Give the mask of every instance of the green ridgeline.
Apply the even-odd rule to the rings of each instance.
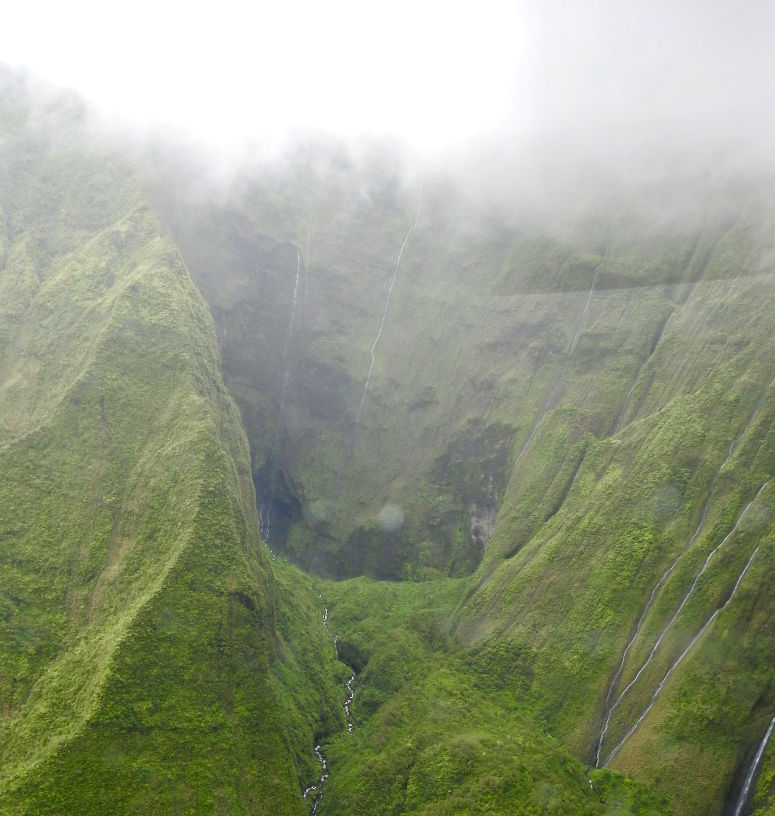
[[[165,236],[138,183],[137,167],[116,148],[90,136],[78,104],[42,109],[12,82],[4,101],[13,113],[2,144],[0,309],[0,543],[0,814],[196,813],[306,814],[294,757],[291,696],[277,675],[299,681],[276,626],[277,590],[258,531],[247,444],[236,407],[222,384],[213,322],[173,243]]]
[[[379,173],[323,163],[329,174],[306,167],[241,179],[227,202],[214,207],[165,199],[165,216],[218,324],[226,380],[245,418],[260,497],[271,489],[288,523],[273,546],[319,574],[429,579],[470,574],[448,630],[469,672],[486,671],[504,688],[519,689],[519,715],[592,765],[609,685],[654,585],[670,564],[682,556],[649,613],[624,667],[618,689],[626,687],[679,604],[708,553],[730,532],[744,507],[775,472],[772,437],[775,318],[772,283],[773,207],[765,182],[698,178],[688,199],[680,182],[631,191],[547,220],[483,213],[437,179],[426,177],[421,217],[408,242],[380,341],[359,428],[356,413],[398,248],[416,212],[416,185],[379,182]],[[671,676],[648,715],[612,761],[612,767],[662,791],[677,814],[716,814],[733,791],[774,710],[771,574],[773,489],[771,485],[714,559],[650,665],[612,717],[602,754],[604,759],[648,704],[655,688],[708,618],[724,603],[756,545],[760,548],[734,599]],[[380,524],[380,511],[387,503],[400,505],[405,522],[397,531]],[[300,315],[289,319],[299,256],[304,280]],[[410,695],[414,705],[431,704],[431,685]],[[287,383],[286,416],[279,422],[282,383]],[[686,551],[707,502],[707,516],[691,548]],[[271,483],[262,467],[276,457]],[[772,778],[770,752],[762,778]]]
[[[336,152],[246,174],[212,199],[195,179],[196,163],[147,167],[122,144],[90,138],[80,103],[3,75],[0,114],[0,509],[0,813],[308,813],[300,792],[320,774],[313,747],[322,742],[331,770],[320,813],[717,814],[736,786],[773,713],[773,525],[775,326],[772,280],[772,209],[762,188],[702,181],[688,208],[670,184],[538,220],[474,208],[440,177],[426,177],[422,213],[406,247],[358,427],[354,422],[398,249],[416,210],[418,188],[379,159],[357,168]],[[611,717],[604,758],[648,704],[652,691],[743,575],[739,589],[675,671],[651,710],[605,770],[590,771],[611,680],[655,582],[679,555],[624,664],[618,690],[630,682],[710,552],[728,536],[641,679]],[[253,481],[263,502],[271,488],[281,535],[269,544],[320,575],[419,579],[392,584],[360,578],[335,584],[270,559],[258,536]],[[350,667],[358,671],[354,734],[347,734],[342,707]],[[773,746],[756,789],[755,806],[772,813]],[[296,270],[302,270],[299,315],[289,320]]]

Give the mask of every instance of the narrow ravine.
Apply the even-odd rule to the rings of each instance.
[[[729,596],[711,615],[692,639],[686,648],[670,666],[656,688],[646,707],[633,723],[621,739],[612,750],[600,767],[606,768],[616,755],[634,733],[652,709],[661,692],[671,677],[692,649],[719,615],[734,598],[759,549],[757,545],[740,574]]]
[[[281,456],[282,434],[284,427],[288,387],[290,379],[290,370],[289,357],[295,328],[301,278],[301,256],[297,251],[297,267],[292,298],[290,313],[286,334],[282,359],[281,395],[271,457],[271,469],[269,478],[268,502],[262,507],[259,516],[261,537],[267,542],[271,539],[272,533],[271,525],[275,486],[277,463]]]
[[[622,653],[619,663],[608,688],[604,702],[601,728],[594,750],[596,767],[600,767],[602,747],[615,709],[618,705],[616,691],[629,655],[639,636],[644,623],[660,591],[675,570],[681,558],[692,549],[704,526],[720,475],[731,460],[743,439],[756,420],[765,402],[767,394],[772,390],[775,380],[775,376],[763,391],[743,430],[729,445],[727,456],[716,471],[710,485],[708,493],[700,515],[699,523],[686,545],[662,574],[652,590],[633,631]]]
[[[733,816],[744,816],[748,808],[754,782],[758,775],[765,750],[775,728],[775,716],[773,716],[751,763],[742,788],[733,812]]]

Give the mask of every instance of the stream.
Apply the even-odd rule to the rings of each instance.
[[[764,752],[775,727],[775,716],[773,716],[763,738],[751,763],[733,813],[733,816],[744,816],[750,799],[753,784],[759,772]]]
[[[312,793],[316,793],[312,808],[309,816],[317,816],[325,783],[329,778],[329,772],[326,758],[319,743],[314,746],[315,756],[321,767],[320,776],[316,782],[306,788],[302,795],[306,801]],[[343,707],[344,709],[348,733],[352,733],[354,729],[354,721],[352,717],[351,708],[355,692],[354,687],[356,676],[354,672],[345,684],[347,692]],[[328,608],[324,607],[322,618],[323,625],[328,631]],[[333,638],[337,659],[339,656],[338,644],[339,639],[337,634]],[[318,592],[318,594],[322,601],[322,595]]]

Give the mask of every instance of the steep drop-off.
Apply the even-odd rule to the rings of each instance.
[[[246,419],[259,502],[273,508],[272,546],[322,575],[417,578],[474,573],[447,630],[457,649],[483,670],[497,653],[502,684],[520,688],[520,708],[591,765],[609,763],[666,792],[676,813],[715,813],[733,799],[773,712],[771,605],[767,588],[772,554],[771,490],[767,486],[741,521],[740,515],[774,473],[771,432],[775,367],[773,280],[773,200],[763,179],[724,171],[605,186],[582,201],[536,216],[520,205],[511,213],[474,205],[442,175],[425,174],[422,210],[416,216],[420,179],[405,180],[379,156],[359,163],[326,148],[297,156],[280,170],[241,176],[217,203],[197,195],[161,196],[166,218],[216,319],[226,379]],[[286,335],[300,257],[303,281],[292,336]],[[270,336],[289,338],[282,368]]]
[[[247,444],[234,403],[222,384],[214,326],[176,248],[165,235],[143,192],[138,168],[119,147],[90,135],[81,103],[56,95],[41,99],[16,78],[3,76],[3,135],[0,144],[1,301],[0,369],[0,721],[0,813],[304,813],[297,758],[313,734],[293,735],[288,685],[278,682],[278,672],[295,678],[297,669],[277,624],[276,586],[258,532]]]
[[[774,748],[763,741],[775,710],[772,572],[775,487],[774,208],[767,177],[718,168],[585,185],[548,183],[539,196],[517,193],[494,204],[438,169],[415,177],[390,150],[365,150],[357,159],[339,146],[310,140],[278,161],[242,165],[227,179],[210,176],[208,163],[158,143],[146,153],[92,133],[80,102],[4,74],[0,127],[0,615],[0,811],[10,813],[352,813],[734,814],[743,793],[764,813],[773,813]],[[319,801],[301,798],[320,778],[322,756],[330,773]],[[518,191],[523,179],[504,174],[501,185]]]

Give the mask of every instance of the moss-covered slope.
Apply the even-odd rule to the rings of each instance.
[[[247,445],[236,408],[221,382],[214,324],[175,247],[165,236],[140,187],[136,167],[85,133],[79,108],[52,111],[20,92],[2,145],[3,183],[0,187],[2,326],[0,341],[0,731],[0,813],[304,813],[291,744],[272,668],[283,652],[275,630],[275,587],[258,532]]]
[[[121,146],[87,136],[80,102],[56,95],[34,106],[18,81],[3,95],[0,149],[0,513],[0,808],[5,812],[307,812],[300,794],[319,771],[312,748],[322,740],[332,768],[320,813],[722,813],[731,809],[775,706],[772,576],[775,486],[774,204],[765,179],[718,173],[607,187],[567,200],[548,190],[549,207],[537,215],[517,195],[513,212],[475,204],[441,173],[406,179],[386,152],[355,160],[336,145],[305,147],[282,163],[246,168],[225,186],[201,182],[202,165],[161,161],[151,172]],[[268,544],[318,575],[421,579],[387,584],[358,579],[334,586],[271,559],[259,539],[255,487]],[[341,634],[340,656],[359,673],[354,734],[348,735],[341,706],[348,669],[333,651],[332,632]],[[772,810],[773,747],[768,749],[754,796],[755,807]]]
[[[557,203],[549,215],[475,208],[440,176],[425,176],[419,213],[420,178],[407,184],[377,159],[358,164],[335,152],[302,156],[279,171],[246,174],[220,200],[165,197],[164,212],[217,321],[227,383],[242,408],[251,444],[259,501],[274,519],[270,544],[322,574],[425,578],[474,572],[447,631],[477,671],[494,666],[500,685],[520,688],[520,710],[590,764],[610,764],[666,792],[676,813],[716,813],[731,801],[773,711],[771,599],[768,589],[772,543],[774,331],[772,197],[764,180],[722,172],[593,190],[588,199]],[[708,555],[725,539],[690,593],[686,596]]]

